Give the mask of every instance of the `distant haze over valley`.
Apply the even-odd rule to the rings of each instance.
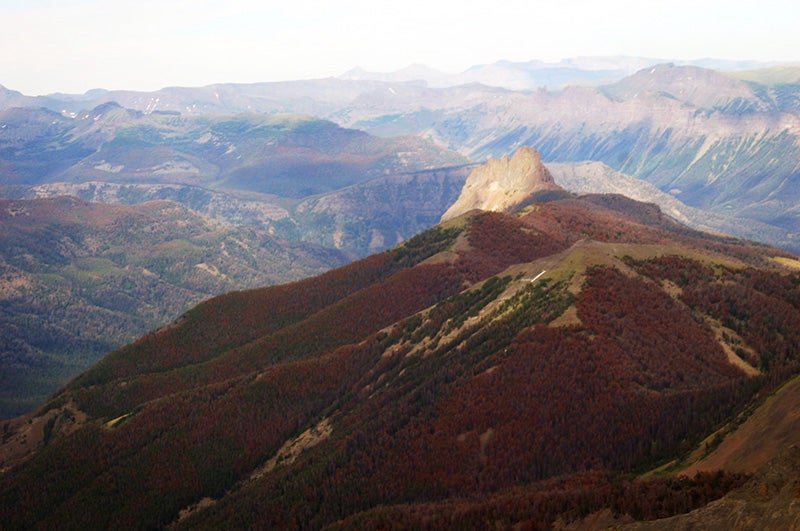
[[[447,72],[416,63],[395,71],[382,72],[367,70],[357,66],[332,78],[353,81],[374,81],[400,83],[414,82],[424,84],[432,88],[442,88],[475,83],[512,90],[558,89],[573,85],[595,86],[617,81],[642,69],[661,64],[687,65],[721,71],[739,72],[764,69],[784,65],[800,66],[800,62],[786,63],[774,61],[732,60],[708,58],[685,60],[662,58],[627,56],[578,56],[551,62],[534,59],[527,61],[516,61],[502,60],[492,63],[474,65],[460,72]],[[46,106],[53,101],[60,101],[66,105],[65,109],[73,108],[79,103],[108,101],[108,93],[124,93],[126,90],[111,90],[101,87],[96,87],[81,94],[58,92],[42,95],[31,96]],[[319,80],[324,78],[303,78],[294,80],[272,81],[267,84],[277,84]],[[258,85],[262,83],[226,83],[222,82],[206,86],[225,85]],[[4,88],[17,96],[24,96],[21,92],[14,91],[14,86],[4,87],[0,82],[0,89]],[[191,88],[186,86],[165,86],[161,90]],[[154,104],[149,110],[166,110]],[[145,95],[147,91],[134,91]]]
[[[387,75],[354,70],[336,78],[279,82],[165,88],[155,92],[91,91],[83,95],[56,94],[31,98],[7,89],[0,90],[0,120],[7,129],[0,131],[0,138],[12,139],[18,121],[31,119],[14,115],[13,107],[46,108],[61,116],[35,118],[43,125],[20,134],[46,139],[49,129],[98,120],[108,113],[107,103],[168,123],[168,115],[187,117],[226,114],[302,114],[329,120],[348,130],[357,129],[382,138],[414,137],[462,156],[462,162],[478,162],[513,154],[521,145],[537,148],[545,162],[572,163],[599,162],[620,173],[650,183],[686,205],[727,220],[718,229],[795,250],[800,249],[799,175],[800,67],[748,61],[700,60],[682,63],[657,63],[657,59],[629,57],[583,57],[563,60],[557,63],[504,61],[475,66],[453,77],[420,65]],[[102,151],[120,146],[119,141],[99,146],[101,152],[91,155],[93,171],[86,171],[85,162],[59,177],[50,170],[37,169],[36,185],[46,182],[124,181],[115,171],[124,166],[104,161]],[[150,177],[156,182],[208,181],[207,174],[220,171],[180,155]],[[336,170],[340,184],[363,181],[367,176]],[[239,145],[240,152],[223,154],[231,161],[247,152]],[[23,184],[18,168],[10,170],[16,184]],[[242,167],[236,175],[239,180],[252,169]],[[278,195],[296,192],[262,189]],[[6,168],[18,163],[5,157]],[[111,133],[112,122],[101,129]],[[175,172],[185,172],[179,180]]]

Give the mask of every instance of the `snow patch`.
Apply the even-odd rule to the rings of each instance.
[[[124,169],[124,165],[113,165],[103,160],[101,163],[94,166],[94,169],[110,173],[115,173],[115,174],[120,172]]]

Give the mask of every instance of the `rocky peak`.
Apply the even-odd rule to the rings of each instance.
[[[481,166],[474,169],[468,177],[458,199],[442,216],[442,222],[474,209],[509,212],[523,204],[539,191],[562,190],[555,182],[552,176],[541,160],[540,154],[534,148],[522,147],[510,158],[506,156],[498,160],[491,159]]]

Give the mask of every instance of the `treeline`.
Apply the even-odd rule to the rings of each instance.
[[[699,473],[693,478],[657,478],[641,480],[607,472],[595,472],[564,477],[504,491],[485,498],[456,498],[441,502],[437,502],[384,506],[362,512],[330,525],[327,529],[398,529],[423,528],[432,530],[509,528],[546,531],[558,524],[571,524],[595,512],[610,509],[612,516],[622,519],[628,517],[638,520],[652,520],[686,513],[714,501],[747,481],[749,476],[719,472]]]

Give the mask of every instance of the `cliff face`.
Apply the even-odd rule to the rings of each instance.
[[[507,212],[513,210],[528,200],[537,192],[563,190],[554,180],[552,176],[542,162],[539,154],[534,148],[522,147],[511,158],[491,159],[485,164],[473,170],[469,176],[458,199],[442,216],[442,222],[474,209]]]
[[[445,210],[457,199],[472,166],[459,166],[384,177],[305,200],[294,209],[292,216],[301,240],[337,250],[360,257],[385,250],[436,224]]]

